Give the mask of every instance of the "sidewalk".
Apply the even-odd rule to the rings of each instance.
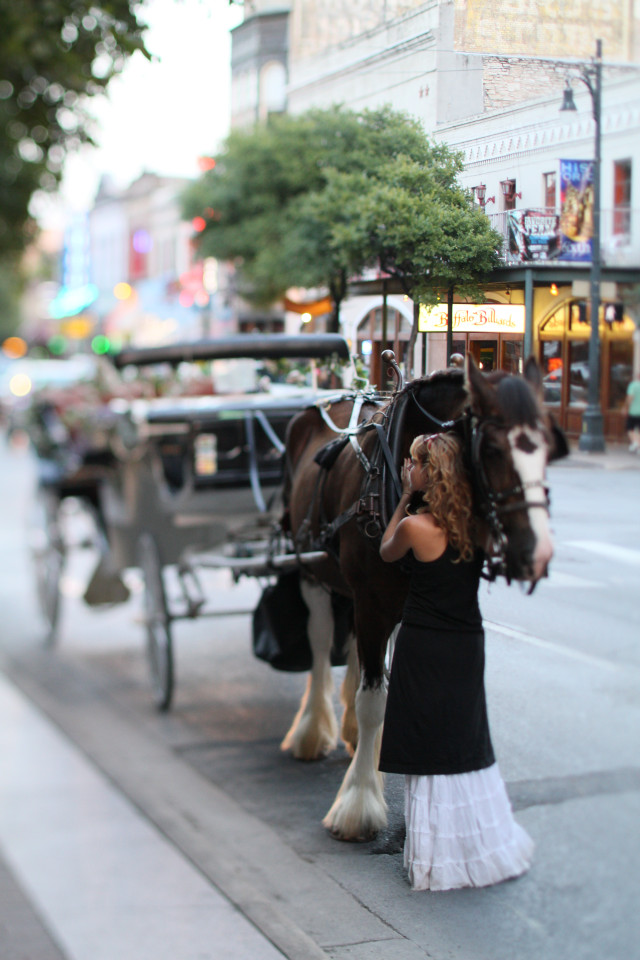
[[[0,675],[0,954],[3,960],[249,960],[282,960],[283,954],[242,915],[168,839],[161,834],[6,678]]]
[[[571,448],[569,456],[553,463],[551,467],[595,467],[612,470],[624,470],[631,469],[640,470],[640,454],[630,452],[627,443],[621,444],[608,443],[604,452],[600,453],[585,452],[578,449],[578,441],[573,439],[570,443]]]

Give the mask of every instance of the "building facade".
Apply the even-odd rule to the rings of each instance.
[[[99,331],[114,343],[154,344],[176,340],[194,339],[211,334],[216,323],[218,333],[224,333],[224,309],[219,302],[222,293],[219,288],[216,264],[205,264],[197,258],[192,241],[194,226],[181,218],[180,195],[188,182],[185,178],[163,177],[146,171],[124,190],[115,189],[106,179],[101,184],[89,217],[92,281],[97,290],[97,298],[92,308]]]
[[[596,37],[602,38],[604,53],[601,122],[601,200],[602,272],[600,330],[602,401],[607,435],[622,435],[624,388],[634,366],[640,365],[636,328],[640,311],[640,229],[636,182],[640,161],[640,5],[634,0],[625,3],[525,2],[521,0],[433,0],[429,3],[363,1],[355,4],[294,0],[290,18],[288,109],[293,112],[340,103],[357,110],[389,104],[418,118],[429,134],[463,153],[464,169],[461,180],[503,236],[503,265],[485,286],[485,305],[515,306],[506,328],[489,327],[485,312],[466,309],[475,305],[457,304],[454,346],[462,352],[470,350],[484,367],[520,368],[526,354],[535,353],[544,368],[546,398],[570,433],[580,432],[586,399],[585,366],[590,326],[588,314],[589,247],[589,183],[579,183],[592,169],[595,134],[591,95],[579,78],[592,63]],[[344,330],[356,344],[380,337],[384,326],[373,319],[372,301],[354,297],[343,306]],[[425,318],[425,342],[414,362],[414,371],[437,369],[447,363],[446,333]],[[411,324],[412,306],[401,299],[394,306],[395,330]],[[559,111],[567,79],[572,79],[577,112]],[[353,289],[381,298],[384,285],[380,280]],[[568,226],[560,217],[573,196],[577,222]],[[564,228],[572,241],[558,257],[559,236]],[[580,204],[587,210],[578,223]]]

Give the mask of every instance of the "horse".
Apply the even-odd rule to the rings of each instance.
[[[336,798],[322,822],[337,839],[367,841],[387,824],[382,775],[376,770],[385,704],[385,657],[388,640],[400,621],[409,581],[402,563],[385,564],[379,556],[380,537],[400,497],[399,469],[415,436],[450,429],[461,437],[474,493],[473,509],[483,538],[491,543],[486,575],[531,583],[531,590],[546,572],[553,550],[549,528],[545,465],[549,459],[567,453],[561,434],[547,423],[541,404],[541,374],[535,359],[526,362],[524,376],[497,374],[485,377],[469,356],[464,370],[449,368],[398,386],[393,397],[382,400],[371,394],[348,395],[327,406],[314,406],[296,415],[289,424],[285,442],[284,523],[297,550],[322,549],[325,557],[304,568],[300,588],[309,611],[308,632],[314,660],[299,710],[281,746],[303,761],[321,758],[338,746],[338,726],[332,701],[332,593],[352,598],[353,618],[341,698],[344,707],[340,734],[352,759]]]

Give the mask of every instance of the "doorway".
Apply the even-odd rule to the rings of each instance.
[[[470,340],[469,344],[469,348],[479,368],[486,373],[491,371],[497,368],[498,364],[497,348],[498,344],[497,340],[483,340]]]

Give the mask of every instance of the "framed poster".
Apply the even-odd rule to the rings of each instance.
[[[560,160],[559,169],[560,200],[561,206],[559,223],[560,243],[560,250],[558,259],[576,262],[591,262],[592,254],[591,240],[593,233],[593,211],[594,207],[593,184],[593,160]]]
[[[560,251],[559,217],[555,214],[540,210],[533,209],[507,210],[508,238],[510,259],[523,262],[556,260]]]

